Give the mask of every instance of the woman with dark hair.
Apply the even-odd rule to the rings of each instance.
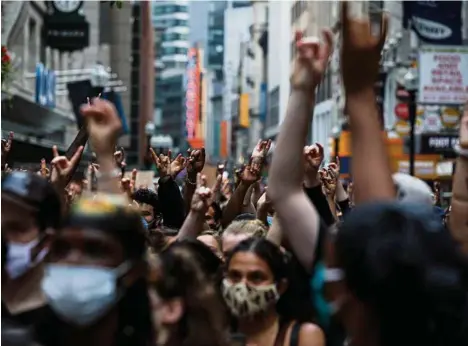
[[[458,250],[455,242],[430,207],[393,202],[375,202],[371,204],[359,206],[349,214],[338,232],[335,245],[336,263],[344,272],[341,293],[332,300],[342,302],[339,314],[345,326],[352,345],[395,346],[416,346],[420,345],[443,346],[459,346],[468,345],[468,262]]]
[[[217,261],[219,267],[220,260],[206,247],[204,254],[213,259],[210,263],[200,258],[199,246],[205,247],[202,243],[197,242],[177,241],[150,260],[151,268],[149,281],[152,286],[149,293],[151,302],[155,327],[158,331],[158,336],[154,344],[168,346],[226,346],[228,341],[226,313],[221,296],[214,282],[206,273],[213,272],[217,265],[212,261]]]
[[[226,261],[226,272],[222,287],[224,299],[231,313],[235,319],[237,332],[246,336],[247,344],[293,346],[312,345],[325,345],[323,333],[319,327],[310,322],[312,318],[312,313],[309,284],[308,280],[303,282],[292,275],[294,269],[288,256],[282,252],[280,248],[266,239],[254,237],[242,241],[234,249]]]
[[[50,312],[44,320],[35,327],[39,340],[44,346],[61,345],[140,346],[147,345],[153,339],[151,318],[146,280],[147,269],[146,254],[147,246],[140,215],[129,206],[124,196],[99,194],[93,199],[83,198],[76,203],[65,221],[64,226],[57,234],[51,247],[42,284],[42,288],[50,306]]]

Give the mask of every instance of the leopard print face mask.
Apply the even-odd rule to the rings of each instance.
[[[271,306],[275,304],[279,300],[279,295],[275,284],[260,286],[249,286],[242,282],[240,283],[234,284],[225,279],[223,281],[222,290],[225,301],[232,314],[237,317],[245,317],[252,316],[265,311]]]

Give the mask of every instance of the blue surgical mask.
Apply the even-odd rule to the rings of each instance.
[[[313,294],[313,302],[318,319],[322,326],[328,326],[333,315],[337,313],[341,305],[341,302],[328,302],[324,296],[324,287],[325,283],[337,282],[343,280],[344,274],[342,270],[335,268],[326,268],[323,262],[319,262],[316,266],[311,283]]]
[[[142,220],[143,225],[146,231],[147,229],[148,231],[149,225],[145,218],[144,217],[141,218]]]
[[[117,280],[131,268],[129,262],[125,262],[116,268],[51,264],[46,266],[45,275],[42,282],[42,289],[49,302],[49,305],[56,314],[64,320],[72,324],[83,326],[89,325],[95,322],[106,314],[118,301],[122,297],[122,292],[117,289]]]
[[[32,250],[40,243],[39,239],[34,239],[33,241],[24,244],[22,243],[9,242],[8,245],[7,255],[6,268],[8,274],[11,279],[15,279],[22,276],[29,270],[34,267],[43,260],[47,253],[47,249],[43,249],[33,260],[31,257]]]
[[[267,222],[269,226],[271,226],[273,221],[273,217],[271,216],[267,216]]]

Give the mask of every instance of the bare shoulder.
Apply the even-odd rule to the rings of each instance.
[[[325,346],[325,336],[321,328],[315,324],[311,323],[302,323],[299,334],[299,346]]]

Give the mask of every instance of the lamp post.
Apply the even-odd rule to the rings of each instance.
[[[146,160],[146,169],[151,169],[151,155],[149,150],[151,147],[151,139],[154,134],[155,128],[154,122],[148,121],[145,126],[145,133],[147,140],[147,148],[146,153],[147,151]]]
[[[409,174],[414,177],[415,173],[415,132],[417,111],[416,92],[418,88],[418,79],[417,70],[413,68],[408,68],[405,74],[401,73],[402,78],[399,82],[406,90],[408,93],[408,109],[410,125],[409,142]]]

